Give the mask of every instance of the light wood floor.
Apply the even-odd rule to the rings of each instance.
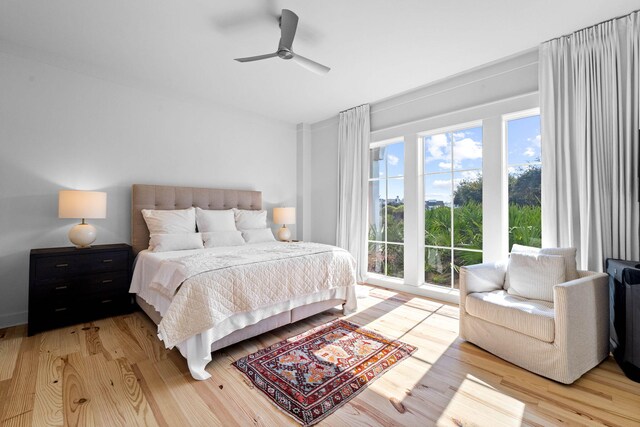
[[[185,361],[176,350],[165,350],[155,335],[155,327],[142,312],[48,332],[27,338],[24,326],[0,330],[0,419],[3,425],[78,425],[82,426],[151,425],[171,426],[298,425],[278,410],[230,364],[237,358],[331,320],[340,313],[324,313],[215,353],[208,370],[214,377],[206,381],[191,380]],[[640,385],[625,378],[610,358],[569,387],[531,374],[457,338],[457,307],[374,287],[368,299],[359,301],[361,309],[351,320],[388,336],[399,338],[420,348],[412,358],[393,368],[350,402],[320,424],[327,426],[403,425],[410,426],[449,425],[457,426],[548,425],[640,425]]]

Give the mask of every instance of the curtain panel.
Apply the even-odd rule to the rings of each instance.
[[[357,281],[364,281],[367,271],[367,195],[370,131],[370,116],[369,105],[362,105],[340,113],[339,118],[338,153],[338,184],[337,225],[336,244],[350,252],[357,261]]]
[[[639,151],[638,147],[640,115],[640,11],[630,15],[612,20],[542,44],[539,51],[540,59],[539,73],[542,138],[542,212],[543,246],[559,247],[572,246],[578,248],[578,264],[580,268],[603,272],[605,258],[636,260],[640,257],[639,240],[639,223],[640,213],[638,179]]]

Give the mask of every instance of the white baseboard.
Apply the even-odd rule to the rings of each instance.
[[[456,289],[425,285],[418,286],[408,285],[397,279],[381,276],[377,277],[370,274],[364,282],[378,286],[388,288],[394,290],[422,296],[437,300],[454,304],[459,304],[459,291]]]
[[[0,328],[4,328],[24,324],[26,324],[28,320],[28,314],[27,310],[22,312],[7,314],[0,315]]]

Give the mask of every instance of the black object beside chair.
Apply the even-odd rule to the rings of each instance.
[[[627,377],[640,383],[640,261],[626,261],[614,259],[606,259],[606,270],[610,277],[609,282],[610,308],[610,340],[611,350],[615,359]]]

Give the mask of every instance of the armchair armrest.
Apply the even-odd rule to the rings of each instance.
[[[478,292],[489,292],[495,290],[502,289],[504,284],[507,267],[507,261],[485,263],[468,266],[465,266],[460,269],[459,292],[459,305],[460,315],[459,334],[461,338],[467,339],[466,332],[465,319],[467,315],[465,305],[466,297],[469,293]]]
[[[568,350],[568,357],[577,363],[584,362],[585,366],[591,363],[599,363],[609,352],[609,311],[608,276],[602,273],[579,271],[580,278],[554,286],[554,303],[557,344]],[[576,366],[577,371],[581,368]]]
[[[502,289],[504,284],[507,267],[507,261],[498,261],[500,262],[485,263],[462,267],[460,271],[460,294],[461,298],[469,293],[478,292],[487,292]]]

